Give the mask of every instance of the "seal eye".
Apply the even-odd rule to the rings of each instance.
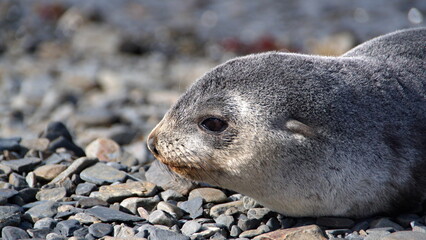
[[[209,131],[217,133],[224,131],[228,126],[227,122],[218,118],[214,117],[210,117],[202,121],[200,124],[203,128]]]

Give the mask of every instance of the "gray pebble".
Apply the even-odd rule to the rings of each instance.
[[[156,224],[163,225],[171,227],[172,226],[176,223],[176,219],[174,217],[167,213],[161,210],[154,210],[149,216],[148,221],[153,224]]]
[[[271,213],[271,210],[267,208],[250,208],[247,213],[247,217],[250,219],[258,219],[260,220],[264,218],[269,214]]]
[[[183,211],[178,207],[177,206],[167,202],[161,202],[157,204],[157,208],[158,210],[162,210],[168,213],[174,217],[174,218],[179,219],[184,215]]]
[[[202,225],[196,221],[192,220],[194,221],[188,221],[183,225],[181,229],[182,233],[188,236],[189,236],[197,232],[201,229]]]
[[[106,222],[115,222],[113,221],[122,222],[128,222],[139,221],[143,220],[143,219],[137,216],[125,213],[118,210],[100,206],[97,206],[92,208],[85,210],[87,214],[88,213],[100,219],[101,221]]]
[[[40,190],[36,195],[36,199],[41,201],[45,200],[47,201],[49,200],[54,201],[58,201],[66,197],[67,193],[66,189],[63,187],[56,187],[58,188],[44,189]]]
[[[403,214],[401,215],[400,215],[395,219],[398,224],[405,228],[409,228],[410,227],[410,223],[414,221],[420,221],[421,219],[418,215],[414,214]]]
[[[79,221],[72,219],[70,220],[68,220],[62,221],[58,223],[57,224],[54,230],[57,233],[63,235],[61,236],[69,237],[73,235],[74,231],[75,231],[81,228]]]
[[[251,238],[256,236],[270,231],[269,227],[265,226],[267,225],[262,225],[257,228],[258,229],[247,230],[240,233],[239,237],[242,238]]]
[[[201,197],[205,203],[221,203],[226,201],[227,197],[221,190],[213,188],[196,188],[190,192],[188,198],[189,200],[193,199],[197,197]]]
[[[245,210],[242,200],[232,202],[219,204],[214,206],[210,209],[210,216],[214,218],[215,218],[222,214],[233,215],[228,211],[233,208],[235,213],[241,211],[241,212]]]
[[[100,199],[88,197],[89,198],[83,198],[77,201],[77,207],[86,208],[90,208],[96,206],[104,206],[106,207],[110,205],[107,202]]]
[[[170,189],[167,190],[160,193],[161,198],[165,201],[171,200],[176,201],[181,201],[185,199],[185,197],[177,191]]]
[[[53,230],[54,229],[43,228],[41,229],[27,229],[27,233],[31,236],[30,237],[37,239],[46,239],[47,234],[51,233]]]
[[[26,231],[23,230],[17,227],[9,226],[7,226],[3,228],[1,233],[2,237],[3,240],[16,240],[29,238],[29,236]]]
[[[41,163],[41,158],[29,157],[28,158],[24,158],[15,160],[2,161],[1,163],[11,168],[13,171],[21,173],[24,172],[29,172],[35,169],[36,166],[40,163]]]
[[[189,213],[190,217],[193,219],[197,218],[203,215],[203,206],[202,208],[203,203],[203,199],[201,197],[197,197],[190,200],[183,202],[179,202],[177,206],[186,212]]]
[[[96,163],[96,164],[83,170],[80,174],[81,179],[86,180],[84,181],[89,182],[100,185],[105,184],[117,182],[123,182],[126,178],[127,176],[125,172],[116,169],[112,167],[102,163]]]
[[[73,161],[71,165],[65,170],[62,172],[49,183],[50,184],[61,182],[66,179],[66,178],[71,176],[76,173],[79,173],[84,169],[98,162],[98,159],[93,159],[85,157],[81,157]]]
[[[226,227],[229,231],[231,227],[231,225],[233,225],[235,221],[233,216],[228,216],[224,214],[222,214],[214,220],[219,225]]]
[[[151,197],[155,195],[158,189],[156,185],[150,182],[130,182],[126,183],[111,185],[107,185],[99,187],[99,192],[92,192],[89,196],[95,196],[98,198],[111,203],[114,202],[121,201],[126,198],[131,197]]]
[[[269,219],[266,223],[266,224],[270,229],[271,231],[279,229],[281,226],[281,225],[277,218],[275,217],[273,217]]]
[[[254,208],[261,207],[261,206],[257,201],[250,197],[246,196],[245,195],[242,199],[244,206],[244,208],[249,209]]]
[[[18,226],[21,221],[21,209],[19,206],[13,205],[9,205],[11,206],[0,206],[0,231],[3,227],[10,226]]]
[[[26,188],[30,187],[29,186],[24,177],[14,172],[9,175],[9,183],[16,189],[20,190]]]
[[[256,219],[248,219],[246,216],[242,215],[241,215],[238,220],[238,224],[237,224],[239,228],[243,231],[254,229],[258,227],[260,223],[260,220]]]
[[[397,232],[387,235],[380,240],[425,240],[426,238],[426,233],[417,232],[409,231],[401,231]]]
[[[113,229],[114,228],[110,225],[112,224],[102,223],[95,223],[89,226],[89,233],[93,236],[97,238],[100,238],[112,233]]]
[[[191,239],[187,236],[175,232],[154,227],[154,228],[149,230],[149,240],[164,240],[168,239],[179,240],[189,240]]]
[[[96,191],[97,190],[97,186],[95,184],[91,183],[82,183],[78,184],[75,190],[75,193],[78,195],[88,196],[92,191]]]
[[[113,228],[114,233],[114,237],[119,238],[125,239],[134,237],[135,235],[135,231],[134,229],[127,226],[123,224],[119,225],[115,225]]]
[[[59,234],[55,233],[50,233],[46,235],[46,240],[66,240],[67,238]]]
[[[160,201],[160,199],[157,195],[153,197],[143,198],[136,197],[126,198],[119,204],[123,207],[127,209],[131,212],[135,214],[137,213],[137,208],[142,207],[148,211],[152,211],[157,205]]]
[[[85,238],[85,236],[88,234],[89,230],[88,232],[88,227],[84,226],[78,229],[73,232],[73,237],[78,238],[86,239]]]
[[[57,213],[57,209],[59,205],[59,204],[53,201],[48,201],[36,205],[27,210],[24,215],[25,217],[33,222],[35,222],[42,218],[48,217],[52,217]]]
[[[34,223],[34,229],[54,229],[57,223],[57,221],[52,218],[48,217],[47,217],[39,220]]]
[[[0,138],[0,151],[8,150],[11,151],[17,151],[21,149],[20,143],[22,139],[23,138],[17,137],[13,137],[11,138]]]
[[[242,231],[237,225],[232,225],[230,232],[230,236],[233,237],[238,237]]]

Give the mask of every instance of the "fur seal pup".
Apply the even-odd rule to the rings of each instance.
[[[422,202],[426,194],[426,27],[395,32],[368,41],[339,57],[329,57],[287,53],[271,52],[236,58],[218,66],[196,81],[167,113],[148,138],[148,146],[157,159],[182,176],[230,189],[252,197],[265,206],[288,216],[338,216],[361,217],[379,213],[391,213],[395,211],[406,211]]]

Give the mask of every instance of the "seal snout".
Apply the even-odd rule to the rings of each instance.
[[[148,149],[153,153],[153,155],[157,157],[159,154],[159,153],[156,147],[157,141],[157,139],[156,134],[151,133],[148,137],[147,142]]]

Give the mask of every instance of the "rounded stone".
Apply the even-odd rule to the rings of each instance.
[[[110,139],[104,138],[98,138],[92,142],[87,146],[85,150],[87,157],[96,158],[97,158],[102,161],[112,162],[116,161],[120,161],[119,160],[121,154],[121,150],[119,145],[114,141]]]
[[[153,224],[156,224],[163,225],[171,227],[172,226],[176,223],[176,219],[174,217],[167,213],[161,210],[154,210],[149,216],[148,221]]]
[[[34,173],[37,179],[45,181],[50,181],[52,180],[67,168],[67,166],[58,164],[54,164],[50,165],[46,165],[39,167],[34,170]]]
[[[93,235],[93,236],[97,238],[101,238],[113,232],[113,228],[112,225],[104,223],[95,223],[89,226],[89,233]]]
[[[117,182],[123,182],[126,178],[127,176],[125,172],[116,169],[112,167],[102,163],[96,163],[96,164],[82,171],[80,174],[81,179],[85,180],[85,181],[100,185]]]
[[[62,199],[67,196],[66,195],[67,193],[65,188],[63,187],[56,187],[58,188],[47,189],[43,189],[36,193],[36,199],[42,201],[48,200],[53,201],[57,201]]]
[[[189,199],[193,199],[197,197],[201,197],[202,198],[204,202],[208,203],[212,202],[213,203],[221,203],[226,201],[227,199],[227,197],[221,190],[213,188],[199,188],[192,190],[189,194],[188,200]]]

